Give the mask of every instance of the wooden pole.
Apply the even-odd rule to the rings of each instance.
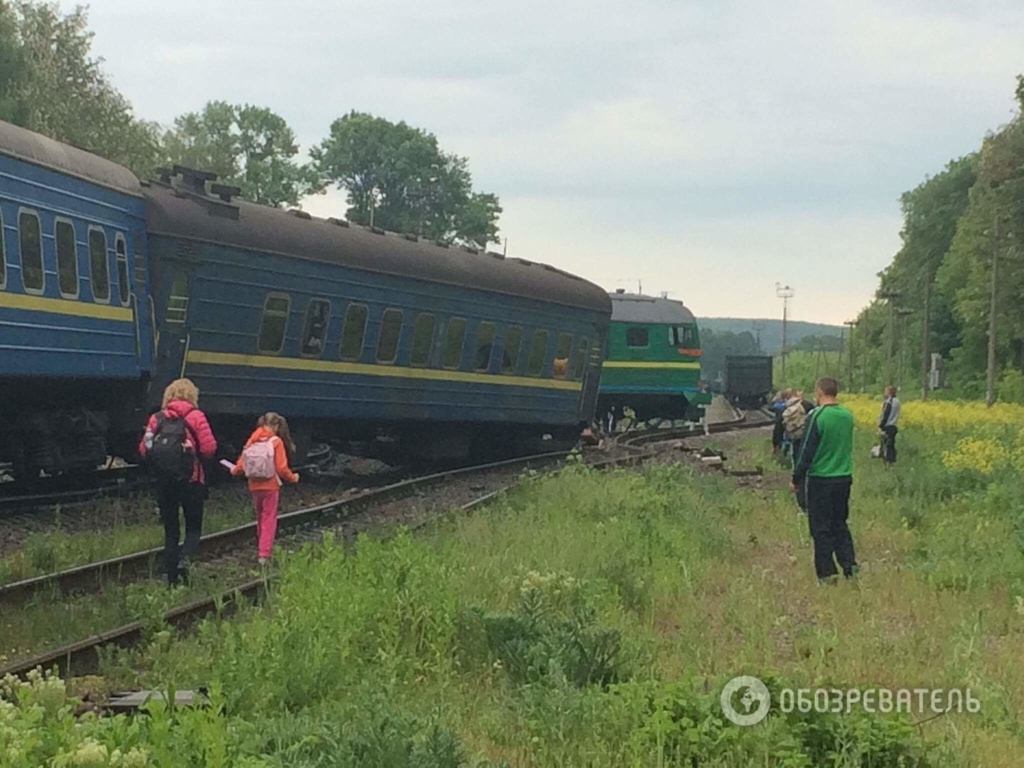
[[[934,277],[934,270],[930,268],[926,276],[922,340],[922,372],[921,376],[922,390],[922,400],[927,400],[929,392],[930,344],[930,305],[932,284]]]

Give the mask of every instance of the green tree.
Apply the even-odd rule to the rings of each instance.
[[[210,101],[201,111],[186,113],[176,118],[173,127],[163,135],[162,150],[166,162],[216,173],[222,182],[240,187],[244,198],[260,203],[275,206],[286,204],[296,205],[303,196],[322,191],[323,187],[315,170],[308,164],[298,164],[295,159],[298,149],[293,132],[284,119],[269,109],[247,105],[233,105],[223,101]]]
[[[915,385],[921,373],[925,298],[930,297],[929,349],[948,357],[947,379],[958,395],[975,396],[984,392],[992,279],[993,253],[998,253],[997,367],[1024,370],[1024,251],[1021,247],[1024,222],[1024,79],[1018,76],[1016,93],[1021,111],[1006,125],[984,138],[979,151],[949,163],[943,171],[902,196],[902,245],[889,266],[880,274],[880,291],[897,290],[902,293],[896,304],[913,310],[894,346],[896,353],[906,344],[904,384]],[[889,303],[879,297],[860,314],[855,341],[858,375],[854,378],[871,386],[881,385],[888,348]]]
[[[497,196],[489,193],[474,193],[467,159],[442,151],[434,135],[401,122],[394,123],[382,118],[354,111],[332,122],[329,136],[310,152],[323,180],[347,191],[349,206],[347,218],[355,223],[376,225],[389,230],[420,235],[433,239],[471,244],[481,247],[497,240],[497,223],[501,210]]]
[[[126,166],[141,176],[149,174],[157,163],[158,130],[155,124],[136,119],[128,102],[109,82],[101,68],[102,60],[91,56],[92,33],[88,31],[86,11],[80,7],[64,16],[56,4],[0,0],[0,118],[63,142],[81,147]]]
[[[899,307],[911,309],[914,314],[896,324],[893,354],[903,359],[905,367],[903,378],[905,388],[917,387],[921,376],[923,336],[926,306],[929,320],[929,350],[947,356],[962,343],[962,329],[953,312],[953,297],[938,277],[968,202],[969,193],[976,180],[977,154],[971,154],[948,163],[944,170],[901,196],[900,201],[903,223],[900,235],[902,245],[890,264],[880,275],[880,291],[896,290],[903,294],[895,301]],[[874,311],[862,313],[859,319],[858,332],[867,345],[854,351],[857,357],[872,370],[866,382],[879,386],[883,384],[885,361],[889,351],[889,309],[886,300],[878,298],[873,306]],[[893,377],[900,364],[895,358],[892,364]]]

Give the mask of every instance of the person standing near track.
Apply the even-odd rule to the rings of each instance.
[[[197,551],[202,532],[203,510],[206,494],[204,461],[213,457],[217,448],[217,443],[205,415],[198,407],[198,390],[190,379],[182,378],[169,383],[163,394],[162,409],[151,416],[138,449],[156,481],[156,497],[165,533],[164,563],[168,585],[178,584],[182,562],[189,563]],[[183,514],[185,522],[185,545],[180,544],[179,508]]]
[[[849,502],[852,480],[852,458],[854,421],[852,413],[837,402],[838,382],[832,377],[823,377],[816,382],[815,394],[818,405],[807,418],[801,450],[791,480],[791,490],[795,493],[806,480],[806,506],[810,533],[813,541],[815,571],[820,582],[831,582],[837,574],[836,560],[846,578],[853,576],[857,567],[852,536],[848,528]]]
[[[890,385],[885,388],[883,404],[878,423],[879,431],[882,441],[882,458],[886,464],[895,464],[897,455],[896,446],[896,436],[898,432],[898,424],[901,408],[900,402],[896,395],[896,388]]]
[[[793,390],[790,398],[786,401],[782,414],[782,420],[785,438],[791,444],[791,455],[794,467],[800,455],[808,416],[813,410],[816,405],[804,398],[804,392],[800,390]],[[801,484],[798,488],[796,495],[797,504],[802,512],[806,512],[806,492],[805,484]]]
[[[276,532],[281,482],[297,483],[300,476],[289,468],[288,455],[296,450],[285,418],[274,412],[269,412],[259,418],[256,429],[249,438],[238,461],[231,470],[232,475],[247,477],[256,515],[258,563],[265,566],[270,559]]]
[[[774,423],[771,441],[773,455],[778,455],[779,451],[783,448],[785,428],[782,419],[782,415],[787,402],[792,396],[792,390],[785,389],[778,392],[769,407],[774,417]]]

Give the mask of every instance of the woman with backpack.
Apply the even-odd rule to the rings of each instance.
[[[297,483],[300,477],[290,469],[288,463],[288,454],[295,451],[286,420],[277,413],[268,412],[258,420],[256,429],[249,438],[236,465],[231,469],[232,475],[247,476],[249,489],[252,495],[256,516],[258,558],[260,565],[265,565],[270,557],[276,533],[280,488],[283,481]]]
[[[204,413],[198,409],[198,390],[190,379],[182,378],[169,383],[163,394],[162,409],[151,416],[138,450],[156,481],[156,495],[165,533],[164,562],[168,585],[178,583],[181,560],[190,561],[197,551],[202,530],[203,508],[206,496],[204,460],[212,458],[217,448],[217,443]],[[179,542],[180,536],[179,508],[185,518],[185,539],[183,547]]]

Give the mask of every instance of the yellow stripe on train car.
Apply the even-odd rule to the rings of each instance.
[[[130,322],[133,318],[132,312],[130,308],[69,299],[59,299],[40,296],[12,293],[0,290],[0,307],[24,310],[44,312],[52,314],[68,315]]]
[[[604,368],[632,368],[655,369],[700,369],[700,363],[696,362],[654,362],[632,361],[606,361],[602,364]]]
[[[581,391],[581,382],[436,369],[309,359],[190,350],[186,356],[187,364],[199,364],[265,368],[393,377],[413,379],[451,381]]]

